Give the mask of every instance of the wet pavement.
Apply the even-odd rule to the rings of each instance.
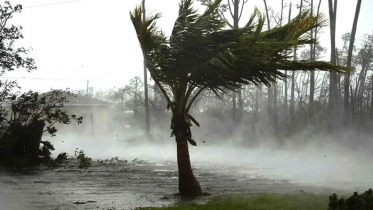
[[[186,201],[174,195],[177,191],[178,180],[177,175],[177,167],[175,162],[152,163],[109,163],[95,163],[88,170],[77,169],[77,164],[70,164],[70,168],[59,169],[41,172],[31,175],[18,175],[0,174],[0,206],[2,210],[59,209],[132,209],[137,207],[160,206],[178,203]],[[258,175],[253,169],[250,174],[250,167],[245,168],[241,167],[212,165],[207,163],[195,163],[196,167],[194,171],[204,191],[212,195],[231,194],[246,194],[266,192],[282,193],[287,192],[293,192],[302,188],[298,185],[292,184],[284,180],[272,180]],[[209,198],[203,197],[200,202]]]
[[[133,209],[138,207],[165,206],[191,201],[176,196],[178,181],[177,166],[175,161],[169,161],[175,154],[171,153],[163,157],[166,153],[159,150],[159,154],[156,156],[142,149],[145,156],[127,162],[113,160],[94,161],[89,169],[78,169],[77,161],[70,162],[66,168],[45,171],[30,175],[21,175],[0,173],[0,210],[36,210],[43,209],[47,210],[80,209]],[[269,192],[274,193],[284,193],[302,191],[329,194],[338,188],[333,188],[333,180],[335,186],[342,186],[352,190],[351,186],[358,186],[365,188],[373,182],[357,184],[356,180],[373,180],[366,167],[356,166],[355,161],[338,157],[327,162],[324,154],[318,161],[313,154],[290,156],[286,153],[270,152],[257,152],[241,149],[230,150],[223,147],[220,154],[212,153],[208,147],[202,147],[197,150],[202,152],[197,153],[192,149],[191,154],[196,160],[192,161],[195,175],[199,181],[204,192],[211,194],[211,196],[205,196],[191,202],[203,202],[214,196],[228,194],[235,194],[246,195]],[[343,162],[344,166],[340,171],[336,171],[338,164],[333,164],[337,161]],[[141,149],[134,151],[135,147],[127,149],[134,152],[132,156],[139,154]],[[356,177],[353,173],[367,175],[366,177]],[[235,156],[235,162],[228,160],[228,157]],[[339,180],[334,174],[344,175]],[[317,185],[317,180],[327,180]],[[313,180],[312,184],[303,181],[305,180]],[[93,151],[86,150],[88,154],[94,154]],[[166,147],[164,151],[168,151],[171,149]],[[211,151],[219,151],[216,147]],[[330,183],[328,187],[322,183]],[[251,155],[243,158],[244,154]],[[128,157],[132,155],[127,151]],[[148,161],[140,161],[144,158]]]

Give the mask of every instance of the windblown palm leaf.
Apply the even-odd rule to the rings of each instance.
[[[164,84],[173,91],[173,96],[178,107],[182,110],[192,92],[202,89],[210,89],[216,93],[227,90],[235,90],[245,84],[260,84],[271,85],[276,78],[284,79],[285,75],[279,70],[313,70],[344,71],[342,67],[334,66],[327,62],[315,61],[290,61],[288,52],[295,46],[316,42],[306,35],[311,29],[322,26],[325,22],[321,16],[312,16],[307,10],[287,24],[267,31],[262,31],[265,20],[264,16],[256,9],[245,27],[238,29],[227,29],[225,22],[220,19],[218,13],[218,7],[222,0],[216,0],[200,15],[192,8],[193,0],[181,0],[179,14],[170,37],[166,38],[163,33],[156,29],[156,20],[161,16],[158,14],[143,21],[141,17],[141,8],[137,7],[130,15],[139,39],[146,61],[146,65],[155,81],[160,85]],[[171,104],[170,95],[166,97]]]

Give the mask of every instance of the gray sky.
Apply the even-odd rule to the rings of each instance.
[[[135,76],[143,77],[142,56],[136,35],[129,17],[129,11],[139,4],[142,0],[80,0],[65,2],[69,0],[10,0],[13,5],[18,3],[23,5],[24,9],[21,14],[16,14],[13,19],[14,23],[22,25],[25,39],[17,43],[21,46],[34,48],[30,56],[35,58],[38,70],[31,73],[20,70],[8,73],[4,76],[11,77],[44,78],[44,80],[38,79],[20,79],[19,83],[25,91],[31,89],[38,91],[46,91],[52,88],[86,89],[86,80],[90,80],[90,85],[95,86],[95,90],[106,90],[111,88],[124,86],[129,80]],[[147,13],[162,12],[162,17],[158,22],[161,29],[169,36],[178,12],[179,0],[146,0]],[[338,0],[337,35],[338,47],[341,47],[340,37],[345,33],[351,31],[352,24],[357,0]],[[362,0],[361,8],[356,37],[358,46],[364,34],[373,33],[373,24],[369,21],[373,21],[373,0]],[[245,8],[241,23],[244,24],[256,5],[264,13],[263,0],[249,0]],[[320,40],[322,46],[329,47],[329,27],[324,27]],[[281,0],[267,0],[267,4],[277,12],[280,8]],[[322,0],[322,11],[328,18],[328,0]],[[300,0],[292,0],[293,4],[298,4]],[[329,60],[329,53],[322,59]],[[197,1],[195,7],[200,7]],[[296,11],[293,6],[293,15]],[[317,4],[318,0],[313,0]]]

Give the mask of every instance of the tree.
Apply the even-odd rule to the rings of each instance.
[[[295,106],[295,72],[292,72],[291,77],[291,91],[290,108],[290,118],[293,122],[294,118]],[[294,55],[293,60],[296,61],[297,61],[297,46],[295,46],[294,49]],[[302,14],[303,4],[303,0],[300,1],[299,11],[299,15]]]
[[[273,96],[272,93],[272,88],[268,88],[268,108],[270,123],[274,130],[277,135],[278,131],[278,96],[277,83],[275,80],[275,84],[273,86]],[[283,14],[285,6],[284,5],[284,0],[281,0],[281,7],[280,14],[273,15],[273,10],[271,16],[274,20],[276,24],[275,28],[276,27],[281,27],[283,22]],[[268,23],[268,28],[270,31],[270,25],[269,8],[268,9],[266,0],[264,0],[265,9]],[[290,20],[290,14],[289,16],[289,22]],[[287,75],[287,72],[284,73]]]
[[[336,72],[332,72],[330,73],[329,92],[329,105],[330,113],[329,132],[333,132],[333,131],[335,127],[336,129],[338,120],[336,119],[338,115],[339,111],[339,108],[337,104],[338,99],[337,86],[337,81],[338,77]],[[337,64],[336,55],[335,37],[336,29],[337,5],[338,1],[336,0],[328,0],[329,6],[330,31],[331,41],[331,62],[333,64]]]
[[[358,0],[357,2],[355,14],[349,42],[348,54],[347,61],[347,67],[351,67],[352,54],[354,46],[355,36],[357,28],[357,24],[360,11],[361,4],[362,0]],[[349,97],[350,78],[350,74],[348,71],[345,75],[344,82],[344,107],[345,123],[348,123],[349,115],[350,113],[348,108],[349,104]]]
[[[285,78],[284,84],[285,82],[284,89],[285,89],[284,92],[284,112],[285,120],[289,119],[288,118],[288,111],[289,113],[288,104],[288,82]],[[291,2],[289,6],[288,23],[290,23],[291,19],[291,14],[292,4]],[[285,70],[285,74],[286,76],[288,75],[287,70]]]
[[[244,7],[248,0],[227,0],[227,4],[220,4],[220,6],[218,10],[218,14],[221,19],[231,28],[234,29],[238,29],[239,27],[239,23],[241,19],[243,12]],[[242,93],[242,89],[238,89],[238,104],[239,112],[237,115],[236,96],[236,92],[233,92],[232,100],[233,104],[232,103],[233,108],[232,110],[233,122],[236,123],[236,121],[240,121],[240,117],[242,116],[243,112],[243,104]],[[203,5],[207,6],[211,4],[212,4],[213,0],[199,0],[202,4]],[[224,14],[224,13],[228,11],[231,16],[233,20],[233,24],[228,20]]]
[[[268,85],[268,105],[267,103],[268,118],[269,126],[272,127],[273,125],[273,121],[272,123],[273,117],[273,90],[270,85],[269,87]],[[269,9],[268,9],[266,0],[263,0],[265,7],[265,12],[267,19],[267,27],[269,31],[271,28],[270,22],[271,23],[269,15]]]
[[[277,79],[284,79],[286,75],[277,69],[288,70],[312,70],[317,69],[336,71],[342,69],[326,62],[316,61],[305,61],[301,60],[295,61],[288,60],[289,56],[287,50],[297,45],[309,44],[314,41],[303,35],[312,29],[323,25],[324,20],[317,16],[311,16],[308,11],[303,12],[288,24],[271,30],[262,31],[265,19],[256,9],[245,27],[237,29],[225,29],[226,23],[219,18],[218,8],[222,0],[217,0],[207,6],[206,10],[200,15],[192,7],[193,0],[181,0],[179,14],[170,37],[168,38],[161,32],[157,30],[156,21],[160,16],[159,14],[148,17],[144,22],[141,17],[142,7],[136,7],[130,14],[141,48],[146,59],[147,67],[152,77],[164,96],[172,113],[171,126],[171,136],[175,137],[177,148],[177,159],[179,174],[179,191],[182,196],[196,196],[201,195],[201,188],[192,171],[188,148],[188,142],[193,145],[198,145],[192,138],[191,124],[199,125],[195,118],[189,114],[190,108],[200,94],[205,90],[209,90],[218,96],[229,91],[237,90],[243,85],[253,84],[258,85],[263,84],[268,86]]]
[[[315,89],[315,73],[313,72],[311,72],[310,81],[310,94],[309,98],[310,102],[309,110],[311,115],[311,117],[314,111],[314,107]],[[310,54],[311,58],[312,59],[314,60],[318,58],[316,55],[317,51],[317,48],[320,46],[316,44],[311,44]],[[314,31],[311,31],[311,38],[316,37],[320,29],[316,27]],[[315,15],[319,15],[320,14],[321,0],[319,0],[318,6],[317,9],[317,14]],[[313,8],[313,2],[312,0],[311,5]]]
[[[51,136],[55,136],[58,130],[55,126],[56,123],[66,124],[70,124],[71,120],[76,120],[80,124],[84,118],[73,115],[69,116],[65,110],[63,110],[64,105],[67,101],[66,97],[72,93],[58,90],[54,90],[44,94],[31,91],[22,94],[18,97],[10,94],[0,95],[3,101],[7,100],[10,104],[11,116],[6,118],[6,114],[10,112],[6,110],[1,110],[0,150],[0,164],[12,168],[21,169],[25,167],[31,167],[43,162],[50,160],[50,150],[54,150],[53,145],[48,141],[42,141],[42,134],[47,131]],[[9,90],[15,87],[13,83],[8,83],[4,90]]]
[[[21,34],[22,26],[9,25],[8,22],[13,16],[15,13],[19,13],[23,10],[21,5],[17,5],[14,7],[8,2],[10,1],[5,1],[4,5],[0,5],[0,55],[1,59],[0,64],[0,75],[4,74],[7,71],[11,71],[17,68],[25,68],[29,71],[36,69],[35,63],[34,59],[25,57],[29,50],[22,47],[17,48],[16,49],[14,45],[15,41],[23,38],[23,35]]]
[[[128,94],[130,90],[130,88],[129,86],[125,86],[127,87],[117,89],[115,92],[114,90],[110,96],[111,100],[115,101],[119,101],[121,104],[119,105],[121,105],[120,109],[121,113],[119,114],[123,114],[124,112],[124,105],[126,94]]]

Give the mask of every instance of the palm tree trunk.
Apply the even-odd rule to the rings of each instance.
[[[178,114],[173,116],[172,123],[173,133],[174,133],[177,145],[177,159],[179,175],[179,189],[180,195],[185,196],[202,196],[202,191],[199,183],[195,177],[192,170],[189,153],[188,146],[188,140],[191,136],[189,125],[186,123],[184,114]]]
[[[177,148],[177,157],[179,176],[179,189],[180,195],[185,196],[200,196],[202,195],[202,191],[199,183],[195,177],[192,170],[190,160],[188,146],[187,138],[186,136],[180,137],[176,136]]]

